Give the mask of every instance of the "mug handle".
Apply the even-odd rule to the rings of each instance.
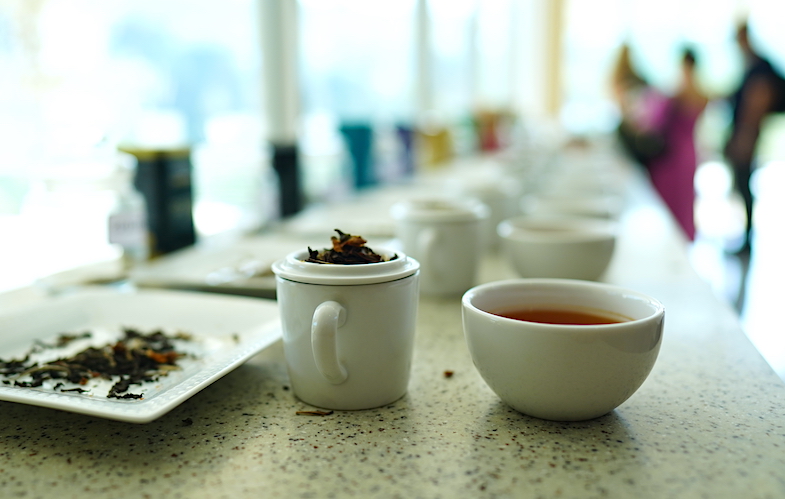
[[[317,368],[324,378],[329,382],[336,385],[343,383],[347,378],[348,374],[345,368],[339,361],[337,355],[337,330],[346,323],[346,308],[334,301],[327,301],[320,304],[314,311],[311,328],[311,340],[314,359]]]

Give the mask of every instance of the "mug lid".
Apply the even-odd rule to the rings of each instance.
[[[291,253],[272,265],[272,270],[278,277],[289,280],[309,284],[336,285],[357,285],[383,283],[404,278],[414,274],[419,270],[420,264],[414,259],[402,253],[382,248],[377,248],[376,252],[387,257],[391,257],[397,254],[397,259],[375,263],[361,264],[323,264],[304,261],[308,256],[308,250],[303,250]]]
[[[487,205],[474,198],[467,198],[433,197],[431,198],[419,198],[411,199],[397,203],[392,207],[390,212],[393,219],[422,222],[461,222],[486,219],[490,214],[490,210]]]

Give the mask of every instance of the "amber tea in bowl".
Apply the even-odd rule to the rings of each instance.
[[[550,324],[573,325],[595,325],[619,323],[627,321],[632,319],[624,316],[603,310],[576,308],[552,308],[517,308],[508,310],[493,312],[497,315],[504,317],[523,321]]]
[[[595,418],[610,412],[623,403],[642,385],[655,363],[661,344],[665,310],[660,302],[641,293],[609,284],[567,279],[517,279],[484,284],[470,289],[462,298],[463,329],[475,367],[491,389],[506,403],[522,413],[544,419],[563,421],[575,421]]]

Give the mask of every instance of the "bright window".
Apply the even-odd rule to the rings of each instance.
[[[414,32],[415,0],[334,0],[327,2],[319,0],[300,0],[300,41],[302,96],[301,156],[305,193],[308,200],[317,201],[342,196],[352,189],[346,148],[338,132],[340,125],[361,123],[373,127],[377,170],[387,170],[399,168],[395,161],[398,153],[394,125],[401,123],[410,124],[414,114]],[[378,171],[377,176],[390,175],[389,171]]]
[[[190,145],[193,151],[196,226],[208,234],[250,224],[248,213],[258,222],[262,217],[258,201],[264,163],[261,145],[261,63],[256,0],[228,0],[220,2],[175,0],[127,0],[108,2],[97,0],[1,0],[0,5],[0,143],[0,229],[9,243],[0,248],[0,290],[58,270],[112,256],[113,250],[106,241],[106,170],[117,162],[111,153],[120,142],[144,147]],[[227,152],[240,149],[252,152],[239,161]],[[87,199],[92,200],[91,208],[77,209]],[[19,260],[30,259],[30,265],[19,265]]]
[[[599,0],[591,2],[566,0],[564,57],[565,93],[564,121],[568,128],[579,131],[607,131],[616,125],[617,116],[610,99],[610,74],[620,45],[625,41],[631,45],[637,69],[653,84],[667,92],[673,91],[678,82],[678,58],[681,47],[688,43],[698,51],[701,83],[709,96],[721,98],[733,90],[741,74],[742,62],[734,41],[734,32],[742,12],[748,12],[753,39],[759,48],[785,71],[785,32],[781,28],[781,20],[785,14],[785,3],[769,0],[753,0],[741,3],[736,0],[663,0],[656,2],[645,0]]]

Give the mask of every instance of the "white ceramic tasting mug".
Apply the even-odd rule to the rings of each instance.
[[[412,199],[395,204],[391,209],[391,215],[395,222],[395,232],[405,252],[418,260],[421,264],[421,293],[428,295],[460,295],[474,285],[481,255],[488,245],[482,241],[485,235],[484,226],[490,214],[490,210],[484,203],[472,198],[458,198],[442,197]]]
[[[304,402],[322,408],[341,410],[355,410],[379,407],[395,401],[405,394],[408,384],[412,357],[419,288],[419,262],[401,253],[394,260],[357,265],[307,263],[308,251],[294,252],[273,265],[283,332],[284,350],[293,391]],[[396,253],[375,247],[376,252],[389,257]]]
[[[592,419],[610,412],[630,397],[642,384],[653,367],[660,348],[664,321],[664,308],[660,302],[643,294],[617,286],[587,281],[559,279],[515,279],[484,284],[471,289],[463,296],[462,306],[464,334],[475,366],[488,385],[504,402],[524,414],[548,420],[573,421]],[[586,313],[605,317],[614,322],[589,325],[592,319],[579,316]],[[530,315],[539,310],[560,310],[560,318]],[[569,319],[579,324],[563,324],[566,315],[563,311],[580,315]],[[528,320],[515,319],[513,314]]]

